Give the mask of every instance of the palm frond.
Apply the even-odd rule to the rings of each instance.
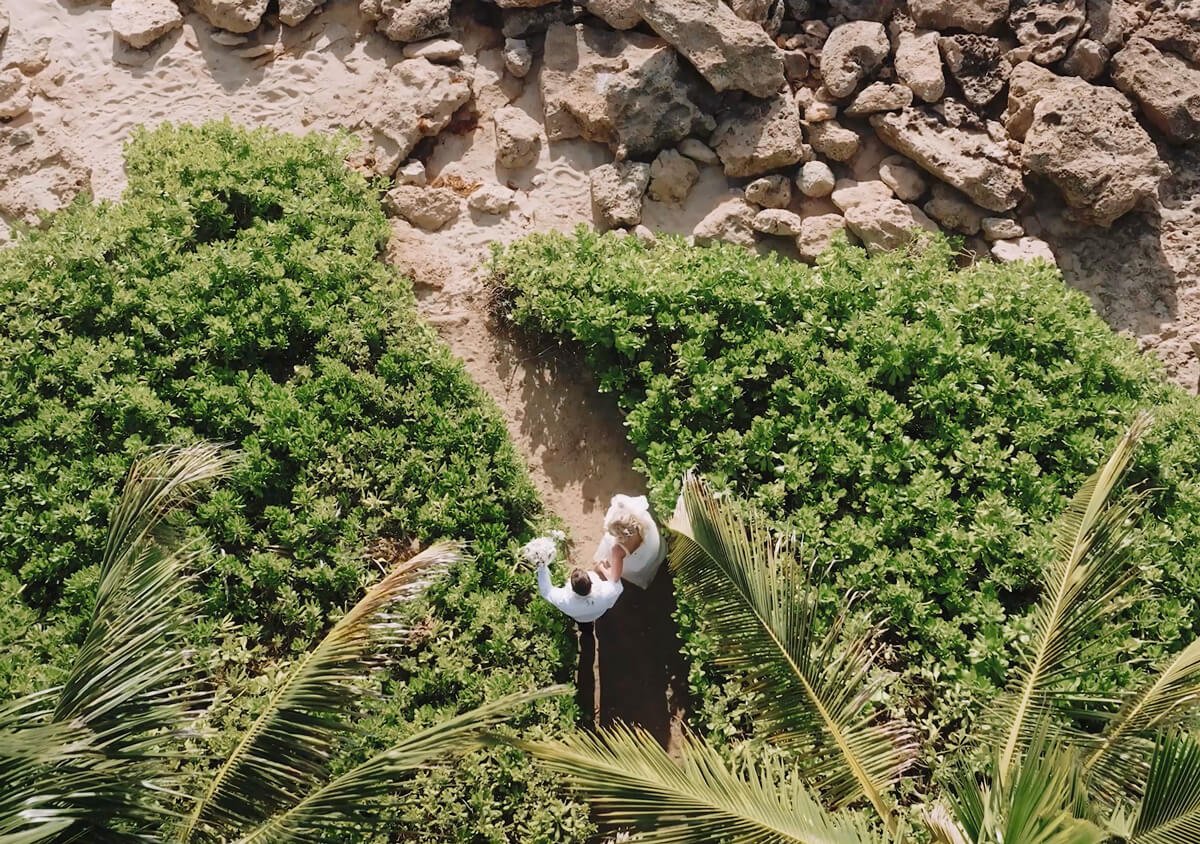
[[[271,695],[260,715],[243,735],[239,743],[215,773],[207,789],[180,830],[179,841],[190,841],[198,831],[208,828],[227,831],[259,822],[302,798],[324,775],[336,735],[344,728],[350,704],[360,696],[364,677],[377,665],[380,652],[402,645],[409,631],[390,610],[421,593],[432,578],[460,559],[460,545],[445,542],[436,544],[395,567],[343,616],[315,648],[303,656]]]
[[[607,822],[618,827],[633,827],[642,831],[634,840],[670,844],[798,842],[804,844],[874,844],[887,840],[856,812],[827,813],[792,770],[779,761],[767,761],[734,773],[716,751],[687,733],[676,748],[678,761],[672,759],[648,733],[619,726],[593,733],[579,732],[557,742],[511,741],[535,756],[551,769],[563,773]]]
[[[805,779],[816,785],[826,800],[839,807],[865,796],[894,833],[895,819],[888,792],[915,755],[916,742],[906,724],[881,720],[870,704],[885,679],[872,670],[879,654],[875,636],[846,637],[840,619],[823,632],[819,631],[817,588],[809,569],[798,562],[792,539],[771,537],[765,518],[713,493],[702,480],[688,474],[673,521],[670,562],[680,588],[695,603],[718,645],[717,664],[734,672],[758,693],[761,703],[754,715],[757,734],[779,747],[793,752]]]
[[[556,686],[536,691],[509,695],[433,725],[416,733],[334,779],[243,836],[237,844],[303,844],[327,841],[330,832],[345,824],[367,825],[371,824],[372,800],[396,792],[414,771],[459,753],[466,752],[496,741],[482,739],[483,733],[510,716],[518,708],[546,698],[561,695],[570,690],[564,686]]]
[[[1175,726],[1192,714],[1200,702],[1200,640],[1196,640],[1174,657],[1153,677],[1131,696],[1107,723],[1097,746],[1088,752],[1083,761],[1084,771],[1091,775],[1094,790],[1113,806],[1123,799],[1138,795],[1149,774],[1150,759],[1155,746],[1154,735],[1165,728]]]
[[[1144,796],[1138,810],[1129,844],[1193,844],[1200,839],[1200,744],[1188,735],[1177,732],[1166,732],[1158,738],[1149,767]]]
[[[1150,416],[1141,413],[1120,440],[1106,463],[1084,484],[1058,521],[1055,541],[1057,554],[1044,576],[1044,593],[1034,612],[1032,642],[1016,672],[1017,681],[1001,705],[1000,720],[1007,728],[998,773],[1002,778],[1030,739],[1034,725],[1043,724],[1058,694],[1094,667],[1090,650],[1098,625],[1123,607],[1120,598],[1138,574],[1127,562],[1134,524],[1144,505],[1145,494],[1134,495],[1121,504],[1111,500],[1129,467],[1138,442],[1150,424]]]

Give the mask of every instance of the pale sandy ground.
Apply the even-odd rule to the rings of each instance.
[[[396,221],[390,259],[415,277],[422,311],[499,406],[550,508],[561,516],[582,548],[588,552],[600,533],[599,519],[612,493],[641,488],[615,407],[596,395],[586,375],[548,351],[515,344],[490,329],[484,316],[479,269],[492,242],[506,242],[531,231],[564,230],[593,219],[586,175],[591,168],[612,158],[606,148],[580,141],[544,146],[538,164],[515,174],[496,170],[490,114],[511,100],[537,118],[541,113],[534,69],[524,86],[503,75],[499,33],[467,23],[456,35],[478,59],[474,88],[478,127],[462,134],[443,133],[426,159],[430,177],[456,175],[469,182],[506,182],[520,191],[520,208],[504,218],[468,211],[444,230],[431,234]],[[5,63],[40,37],[49,37],[54,65],[42,76],[61,80],[44,86],[30,114],[13,122],[59,133],[91,170],[94,195],[114,200],[122,188],[121,145],[135,126],[228,117],[237,123],[298,132],[346,129],[370,103],[372,74],[401,58],[400,47],[370,30],[351,0],[330,0],[322,13],[294,29],[265,27],[252,42],[279,45],[269,56],[246,60],[211,40],[212,29],[195,15],[154,49],[146,64],[134,68],[113,61],[123,51],[110,33],[107,8],[99,4],[65,5],[55,0],[8,0],[13,26],[0,58]],[[1109,231],[1076,231],[1056,223],[1052,212],[1042,235],[1052,244],[1069,283],[1087,292],[1112,326],[1131,333],[1162,357],[1176,380],[1194,390],[1200,369],[1190,345],[1200,314],[1200,153],[1173,154],[1161,221],[1131,214]],[[718,168],[708,167],[683,208],[647,201],[644,222],[653,230],[688,233],[731,187]]]

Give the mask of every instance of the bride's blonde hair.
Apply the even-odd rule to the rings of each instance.
[[[619,539],[628,539],[641,536],[643,530],[640,522],[636,515],[623,507],[616,515],[606,521],[605,528],[608,533]]]

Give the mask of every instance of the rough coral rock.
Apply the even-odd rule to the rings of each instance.
[[[782,52],[760,25],[739,18],[726,4],[709,0],[634,0],[634,10],[654,31],[679,51],[718,92],[737,88],[757,97],[769,97],[785,85]]]
[[[110,24],[115,35],[130,46],[140,49],[148,46],[174,29],[182,25],[183,17],[177,6],[170,0],[113,0],[110,13]]]
[[[946,185],[939,182],[933,185],[931,199],[922,207],[926,214],[946,228],[967,235],[973,235],[979,233],[985,212],[974,205],[962,194]]]
[[[635,0],[584,0],[588,12],[602,20],[612,28],[620,30],[632,29],[641,23],[641,17],[635,9]]]
[[[497,184],[485,184],[470,194],[467,200],[467,204],[470,209],[484,213],[500,216],[506,214],[517,205],[517,196],[515,191],[505,186]]]
[[[533,56],[528,44],[524,39],[506,38],[503,53],[506,70],[513,76],[517,78],[525,78],[532,66]]]
[[[916,25],[923,28],[936,30],[959,29],[974,33],[985,33],[992,29],[1003,20],[1009,10],[1010,0],[910,0],[909,12]]]
[[[829,198],[837,208],[844,212],[855,206],[863,204],[872,204],[894,198],[892,191],[885,183],[875,180],[868,180],[858,181],[851,179],[839,179]]]
[[[847,223],[842,215],[834,213],[806,217],[802,222],[800,234],[796,237],[796,247],[798,255],[804,261],[813,262],[830,246],[836,236],[845,232]]]
[[[939,36],[937,32],[902,32],[899,36],[894,61],[894,68],[899,79],[912,90],[915,95],[926,102],[936,102],[944,96],[945,82],[939,46]]]
[[[963,192],[981,207],[993,211],[1005,211],[1014,207],[1026,193],[1019,164],[1008,148],[995,140],[985,128],[976,128],[965,123],[956,126],[943,115],[928,108],[914,107],[900,112],[873,115],[870,120],[881,140],[939,179]]]
[[[847,161],[858,152],[860,144],[859,136],[853,131],[832,120],[808,125],[808,139],[813,150],[835,161],[842,162]]]
[[[800,215],[788,210],[780,208],[766,208],[756,214],[751,223],[753,229],[758,232],[769,235],[795,237],[799,236],[802,230],[802,219]]]
[[[620,157],[646,157],[685,138],[709,120],[692,98],[693,92],[679,63],[677,54],[662,40],[636,33],[619,33],[581,25],[569,26],[555,23],[546,33],[543,64],[540,76],[547,137],[552,141],[581,137],[608,145]]]
[[[699,170],[694,161],[674,149],[661,151],[651,164],[649,188],[648,192],[651,199],[662,202],[679,204],[683,202],[699,178]]]
[[[798,111],[791,95],[782,93],[769,100],[748,100],[732,108],[719,123],[710,139],[729,177],[751,177],[804,161],[811,157],[811,150],[804,142]]]
[[[828,196],[834,189],[836,182],[835,176],[832,170],[825,162],[814,160],[804,164],[797,178],[797,185],[803,195],[807,197],[815,198]]]
[[[0,215],[9,220],[19,220],[31,226],[42,222],[44,212],[59,210],[80,195],[91,192],[91,170],[82,163],[82,158],[65,140],[61,133],[54,129],[32,133],[25,127],[17,128],[0,124]]]
[[[504,168],[517,169],[533,164],[539,157],[541,145],[541,125],[521,109],[511,106],[503,106],[494,113],[493,118],[495,129],[497,163]]]
[[[991,247],[991,255],[998,261],[1002,263],[1008,263],[1016,261],[1025,261],[1042,260],[1056,266],[1055,256],[1047,243],[1039,238],[1024,236],[1014,240],[1006,239],[996,240]]]
[[[791,181],[787,176],[780,174],[774,174],[754,180],[745,186],[745,198],[749,202],[767,209],[777,209],[786,208],[792,199]]]
[[[677,147],[679,152],[689,158],[701,164],[714,165],[719,162],[719,158],[714,150],[702,141],[695,138],[685,138]]]
[[[847,227],[860,239],[868,252],[875,253],[899,248],[908,244],[922,231],[937,233],[937,225],[918,208],[894,198],[889,198],[876,201],[859,203],[847,208],[844,215]]]
[[[965,99],[973,105],[981,107],[991,102],[1004,89],[1010,66],[1004,58],[999,39],[976,34],[959,34],[940,38],[939,45],[946,67],[959,85]]]
[[[458,195],[448,188],[439,187],[427,188],[411,185],[401,185],[392,188],[384,196],[383,203],[385,210],[393,216],[398,216],[418,227],[430,231],[436,231],[458,217],[461,211],[461,203]]]
[[[607,228],[623,226],[636,226],[641,220],[643,201],[650,179],[650,165],[642,162],[620,161],[594,168],[590,173],[591,198],[601,225]]]
[[[1067,55],[1062,64],[1062,69],[1065,73],[1076,76],[1089,81],[1097,78],[1104,72],[1111,57],[1110,51],[1100,42],[1084,38],[1076,41],[1068,51]]]
[[[1161,51],[1147,40],[1135,37],[1121,50],[1114,55],[1111,64],[1111,73],[1114,84],[1138,103],[1146,119],[1171,141],[1177,143],[1186,143],[1200,138],[1200,69],[1191,65],[1183,58],[1173,53]]]
[[[753,223],[758,211],[741,197],[732,197],[720,203],[693,228],[693,241],[698,245],[721,241],[743,246],[753,246],[756,241]]]
[[[24,77],[18,69],[12,68],[0,72],[0,119],[10,119],[21,115],[28,111],[32,103],[32,99],[29,88]]]
[[[854,117],[865,116],[877,112],[898,110],[912,105],[913,91],[905,85],[877,82],[862,89],[845,109],[845,114]]]
[[[1024,236],[1024,228],[1014,220],[1004,217],[984,217],[981,221],[981,229],[984,237],[988,242],[1004,239],[1016,239]]]
[[[244,33],[254,31],[260,24],[268,4],[268,0],[192,0],[193,9],[214,26],[235,33]]]
[[[1078,218],[1106,227],[1145,200],[1156,195],[1163,168],[1152,140],[1133,116],[1127,100],[1115,89],[1079,82],[1073,85],[1060,84],[1045,93],[1036,104],[1021,152],[1022,163],[1031,172],[1044,177],[1057,187]]]
[[[279,0],[279,20],[287,26],[296,26],[302,22],[326,1],[324,0]]]
[[[926,183],[919,170],[908,160],[901,156],[888,156],[879,163],[879,179],[890,188],[897,197],[904,201],[914,201],[926,192]]]
[[[419,41],[444,35],[450,32],[451,0],[361,0],[360,9],[367,18],[375,20],[377,29],[390,39],[401,42]]]
[[[1065,56],[1069,47],[1083,30],[1086,22],[1085,0],[1014,0],[1007,21],[1023,47],[1022,51],[1029,60],[1045,65],[1058,61]]]
[[[871,21],[853,21],[835,28],[825,42],[821,54],[821,72],[825,88],[836,98],[846,97],[853,93],[860,83],[871,76],[879,67],[890,53],[890,43],[882,24]]]

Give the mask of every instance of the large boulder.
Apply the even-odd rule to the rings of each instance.
[[[471,93],[467,77],[459,70],[420,58],[403,60],[378,74],[372,87],[372,101],[364,109],[366,115],[357,126],[368,138],[367,148],[354,162],[380,175],[390,176],[422,138],[438,134],[450,121],[456,111],[470,99]]]
[[[770,97],[785,85],[783,53],[760,26],[737,16],[728,6],[715,0],[634,0],[634,10],[657,33],[683,55],[718,92],[733,89],[743,90],[757,97]]]
[[[878,135],[886,144],[915,162],[934,176],[961,191],[979,206],[992,211],[1005,211],[1014,207],[1025,194],[1020,166],[1008,149],[993,139],[984,127],[964,122],[955,126],[942,115],[926,107],[913,107],[900,112],[873,115],[870,120]]]
[[[259,26],[268,4],[268,0],[192,0],[192,8],[213,26],[235,33],[244,33],[253,31]]]
[[[862,81],[868,78],[879,68],[890,52],[890,43],[883,25],[872,21],[854,21],[836,27],[825,41],[821,54],[821,72],[824,86],[833,97],[840,98],[850,96]]]
[[[1114,84],[1137,102],[1147,120],[1174,143],[1185,143],[1200,138],[1200,70],[1178,55],[1162,51],[1144,38],[1136,37],[1112,57],[1110,69]]]
[[[1032,62],[1021,62],[1011,70],[1006,110],[1003,117],[1006,132],[1010,137],[1020,141],[1024,139],[1027,131],[1032,122],[1035,107],[1043,96],[1059,87],[1084,84],[1079,80],[1071,77],[1061,77],[1051,71]]]
[[[1003,90],[1010,66],[1004,59],[999,39],[977,34],[958,34],[939,38],[939,46],[947,69],[959,85],[965,99],[973,105],[980,107],[986,106]]]
[[[886,198],[871,202],[858,203],[846,209],[845,220],[847,227],[862,241],[868,252],[877,253],[905,246],[923,231],[937,233],[938,226],[917,207],[893,198]]]
[[[637,33],[620,33],[579,25],[553,24],[547,32],[540,79],[547,137],[552,141],[581,137],[607,145],[620,157],[647,157],[686,138],[696,128],[713,126],[692,98],[692,88],[674,50],[662,40]]]
[[[1010,0],[910,0],[909,5],[910,15],[919,27],[938,30],[960,29],[975,33],[985,33],[992,29],[1004,19],[1009,10]]]
[[[182,25],[183,18],[179,9],[172,0],[113,0],[110,15],[110,23],[115,36],[136,49],[146,47],[172,30]]]
[[[780,93],[771,100],[747,100],[730,109],[717,126],[711,140],[728,176],[737,178],[755,176],[808,160],[811,156],[811,149],[804,144],[798,109],[791,94]]]
[[[1116,90],[1075,80],[1073,84],[1060,84],[1052,87],[1038,98],[1021,152],[1022,163],[1029,172],[1042,176],[1054,184],[1079,219],[1106,227],[1147,198],[1155,196],[1163,171],[1154,143],[1133,115],[1128,101]]]
[[[941,100],[945,91],[945,82],[939,47],[939,36],[937,32],[906,32],[899,33],[894,60],[894,68],[899,79],[912,90],[915,95],[926,102],[935,102]]]
[[[1086,23],[1085,0],[1014,0],[1007,20],[1022,46],[1019,52],[1026,58],[1044,65],[1059,61],[1066,55],[1068,49],[1083,30]]]
[[[450,32],[450,14],[451,0],[361,0],[360,9],[367,18],[376,21],[377,29],[390,39],[405,43],[433,38]]]
[[[590,174],[591,200],[603,227],[635,226],[641,222],[643,201],[650,179],[651,165],[642,162],[620,161],[595,167]]]

